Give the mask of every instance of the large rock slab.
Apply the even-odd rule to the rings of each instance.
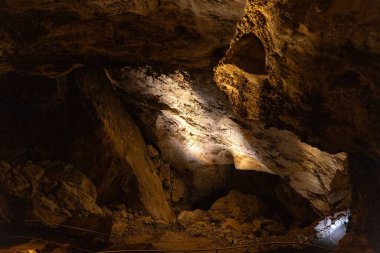
[[[133,109],[137,118],[141,121],[145,135],[157,144],[165,161],[171,164],[181,175],[189,177],[192,192],[195,197],[200,198],[209,195],[219,189],[224,189],[230,179],[228,166],[232,165],[238,170],[254,170],[278,175],[288,182],[295,191],[310,201],[319,214],[328,214],[332,206],[326,198],[332,191],[330,185],[332,180],[337,172],[344,170],[346,155],[342,153],[334,155],[324,152],[304,143],[295,135],[287,131],[283,131],[273,128],[267,129],[257,120],[247,120],[234,114],[229,106],[224,94],[217,89],[209,73],[205,72],[196,72],[188,73],[177,71],[166,74],[154,74],[154,68],[145,68],[135,69],[128,67],[121,69],[111,70],[107,72],[112,83],[126,93],[123,98],[128,107]]]
[[[0,2],[0,72],[14,69],[18,71],[22,69],[51,76],[62,75],[83,64],[92,65],[100,62],[104,65],[119,63],[143,64],[152,63],[178,64],[189,67],[210,67],[216,60],[222,56],[234,33],[236,23],[242,15],[246,0],[215,1],[211,0],[156,0],[132,1],[112,0],[58,1],[31,1],[23,0],[19,1],[7,0]]]
[[[76,74],[76,81],[80,88],[83,95],[89,103],[85,106],[93,112],[92,117],[96,117],[91,126],[84,131],[89,131],[90,135],[81,140],[74,146],[72,151],[74,161],[83,166],[84,170],[95,183],[97,188],[99,201],[105,203],[117,200],[122,200],[130,206],[144,209],[154,218],[167,222],[171,222],[174,216],[168,203],[159,177],[154,170],[153,164],[146,152],[146,145],[138,127],[123,105],[113,89],[103,71],[83,71]]]

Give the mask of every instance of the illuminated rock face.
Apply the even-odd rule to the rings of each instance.
[[[108,75],[114,84],[128,94],[124,100],[138,111],[137,115],[157,143],[165,160],[184,173],[190,172],[196,195],[207,195],[214,189],[222,186],[228,179],[223,169],[227,165],[231,165],[240,170],[254,170],[278,175],[285,179],[298,193],[310,200],[311,204],[321,213],[328,213],[333,203],[329,203],[328,196],[332,194],[330,184],[336,173],[344,170],[345,154],[331,155],[303,143],[295,136],[289,132],[272,129],[265,129],[258,121],[245,121],[233,114],[225,97],[214,85],[212,80],[207,73],[194,73],[190,75],[176,71],[170,74],[156,74],[149,68],[137,69],[125,68],[117,71],[109,71]],[[336,202],[341,201],[344,195]]]
[[[288,129],[295,133],[304,141],[330,152],[349,152],[349,165],[354,185],[356,208],[353,212],[357,214],[356,226],[361,227],[370,238],[375,249],[380,249],[379,237],[380,229],[372,224],[378,224],[379,198],[378,180],[380,176],[378,169],[380,150],[380,125],[379,120],[380,74],[380,18],[378,14],[380,10],[380,1],[368,0],[361,1],[351,0],[318,1],[298,0],[277,1],[273,0],[254,0],[248,2],[244,16],[238,27],[237,32],[226,55],[215,70],[215,79],[219,87],[227,94],[235,112],[247,119],[259,119],[267,126],[274,126],[281,129]],[[252,62],[251,68],[247,68],[246,62]],[[255,49],[256,54],[250,53],[249,48]]]
[[[94,104],[89,114],[98,121],[98,133],[89,137],[99,141],[102,152],[91,154],[96,166],[79,166],[97,187],[98,199],[109,201],[120,188],[115,179],[124,168],[130,169],[131,161],[126,158],[122,140],[129,128],[122,125],[124,120],[137,129],[126,111],[117,115],[116,111],[131,110],[140,120],[146,138],[157,143],[164,158],[185,174],[190,173],[194,193],[198,196],[206,195],[228,181],[227,167],[248,171],[253,170],[278,175],[311,203],[319,213],[325,213],[349,197],[347,172],[344,168],[346,158],[344,154],[330,155],[304,143],[310,144],[332,153],[349,152],[348,163],[355,190],[353,216],[368,217],[367,220],[356,218],[355,226],[361,225],[368,230],[380,231],[374,224],[378,224],[380,171],[379,104],[380,91],[379,0],[334,0],[330,1],[290,0],[157,0],[131,1],[111,0],[53,1],[4,0],[0,2],[0,72],[36,74],[44,77],[29,76],[22,87],[1,80],[2,106],[0,112],[9,124],[5,126],[14,136],[3,130],[0,135],[13,138],[3,138],[1,152],[7,153],[12,145],[33,147],[35,143],[44,144],[55,155],[63,156],[61,148],[67,147],[68,141],[59,134],[64,131],[68,118],[61,117],[62,101],[51,96],[56,84],[60,85],[71,71],[82,66],[116,68],[130,64],[134,66],[159,65],[166,71],[132,68],[107,73],[120,94],[107,88],[112,99],[102,108],[102,93],[88,93],[80,98]],[[142,183],[138,186],[130,184],[123,188],[132,196],[146,184],[145,203],[155,213],[155,204],[169,214],[164,195],[148,161],[143,161],[143,166],[133,168]],[[28,91],[34,78],[38,80],[44,103],[35,103],[34,93]],[[223,60],[216,66],[214,80],[227,97],[218,92],[210,77],[212,67],[224,55]],[[21,120],[8,121],[14,116],[11,109],[18,110],[30,108]],[[144,160],[142,136],[128,140],[139,142],[138,157]],[[27,123],[28,143],[20,136],[21,123]],[[368,233],[372,242],[380,248],[377,233]],[[246,10],[231,43],[236,23],[242,15],[245,2]],[[123,109],[117,95],[126,96],[125,102],[129,107]],[[71,104],[73,113],[79,111],[83,103]],[[183,185],[179,183],[176,199],[183,195]],[[111,171],[101,170],[109,161],[113,162]],[[191,73],[168,71],[173,68],[195,71]],[[42,123],[49,127],[47,132],[37,127]],[[93,142],[86,142],[88,149],[96,147]],[[204,69],[208,74],[193,70]],[[1,209],[7,211],[6,205],[1,204]],[[62,146],[54,145],[56,138]],[[157,189],[157,197],[150,195]],[[223,55],[229,43],[231,48]],[[42,155],[37,148],[35,154]],[[118,126],[113,130],[115,120]],[[287,129],[293,133],[277,129]],[[33,114],[39,116],[26,118]]]
[[[378,1],[369,0],[361,1],[347,0],[324,1],[292,0],[280,1],[255,0],[248,3],[244,16],[238,27],[237,32],[225,57],[216,70],[215,78],[219,86],[229,97],[235,111],[246,118],[263,120],[266,125],[290,129],[307,142],[323,148],[331,152],[349,151],[353,153],[365,153],[378,156],[380,153],[378,132],[380,131],[378,98],[380,94],[379,77],[380,46],[378,42],[380,32],[379,15],[380,5]]]

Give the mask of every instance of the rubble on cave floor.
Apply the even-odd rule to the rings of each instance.
[[[129,208],[125,204],[115,202],[100,206],[96,201],[97,193],[93,183],[85,175],[68,163],[58,161],[26,162],[22,164],[18,164],[1,161],[0,166],[1,179],[0,184],[2,190],[1,203],[1,220],[3,224],[9,222],[27,223],[31,228],[38,226],[43,236],[51,236],[49,228],[56,228],[57,236],[55,240],[60,241],[61,233],[80,241],[87,240],[96,241],[100,247],[109,249],[124,248],[176,249],[181,248],[189,249],[244,246],[255,243],[276,242],[301,242],[314,234],[313,224],[307,227],[299,227],[283,220],[280,213],[268,212],[268,207],[259,198],[252,194],[244,194],[237,190],[232,190],[226,195],[216,200],[208,210],[195,209],[190,210],[184,206],[178,206],[175,201],[171,201],[172,205],[177,205],[177,220],[171,224],[153,218],[140,210]],[[159,166],[156,173],[160,173],[160,167],[165,167],[153,147],[147,146],[147,152]],[[286,245],[275,244],[260,247],[251,252],[264,252],[281,248]],[[173,189],[168,182],[173,182],[164,176],[160,179],[170,185],[166,189]],[[36,248],[47,246],[41,245]],[[172,197],[173,193],[167,196]]]

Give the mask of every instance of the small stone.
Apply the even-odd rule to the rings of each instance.
[[[38,181],[43,177],[45,172],[43,167],[40,166],[32,163],[30,162],[29,162],[23,167],[23,171],[28,178],[34,181]]]
[[[258,219],[255,219],[252,223],[252,229],[253,233],[254,233],[261,229],[262,224],[262,220]]]
[[[197,222],[190,226],[186,231],[186,232],[192,236],[198,236],[196,237],[204,236],[208,236],[206,235],[210,232],[210,228],[208,223],[206,222]]]
[[[155,158],[159,157],[159,152],[151,145],[147,145],[146,147],[146,151],[149,157],[151,158]]]
[[[212,205],[211,210],[221,213],[225,214],[226,217],[231,217],[240,221],[246,222],[252,220],[260,214],[264,207],[263,203],[257,199],[257,197],[253,195],[247,195],[240,192],[236,190],[232,190],[228,195],[219,199]]]
[[[126,229],[127,227],[127,225],[126,224],[121,222],[116,222],[118,223],[113,224],[111,229],[111,233],[115,235],[122,235]]]
[[[197,209],[193,211],[182,211],[178,216],[177,222],[180,224],[185,228],[187,228],[194,224],[198,222],[204,222],[208,223],[210,220],[206,212],[199,209]]]
[[[241,231],[242,230],[242,226],[241,226],[240,222],[234,219],[227,218],[225,222],[222,225],[222,227],[223,229],[230,228],[237,231]]]
[[[151,225],[153,222],[152,218],[150,217],[152,216],[145,216],[141,218],[143,219],[142,220],[145,225]]]
[[[118,210],[113,212],[112,215],[115,220],[122,220],[127,219],[127,215],[128,217],[126,209],[120,209]]]

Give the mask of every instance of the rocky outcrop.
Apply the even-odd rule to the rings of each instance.
[[[0,161],[0,185],[2,193],[8,195],[7,199],[1,198],[2,217],[3,221],[16,221],[20,222],[24,219],[37,219],[46,224],[59,224],[64,222],[74,215],[81,213],[95,214],[99,215],[103,213],[96,203],[97,197],[97,192],[95,187],[91,181],[81,172],[70,165],[58,162],[45,161],[37,164],[30,161],[21,165],[12,165],[4,161]]]
[[[1,72],[8,71],[14,69],[18,71],[25,70],[52,76],[62,75],[82,65],[99,65],[103,66],[121,63],[139,64],[152,63],[178,64],[193,68],[208,67],[222,56],[230,40],[234,33],[235,25],[240,18],[245,4],[244,0],[217,1],[209,0],[172,0],[116,1],[88,0],[79,2],[65,1],[61,2],[51,1],[19,1],[7,0],[0,3],[0,59]]]
[[[235,112],[249,119],[259,119],[267,125],[291,130],[307,142],[330,152],[349,152],[354,158],[362,161],[377,160],[379,156],[379,108],[378,104],[379,92],[379,44],[380,32],[378,24],[380,6],[378,2],[369,0],[360,2],[350,1],[264,1],[258,0],[248,2],[244,16],[238,27],[237,32],[226,55],[215,71],[215,79],[219,87],[227,94]],[[357,170],[373,178],[373,169],[363,169],[357,164],[349,170]],[[357,191],[369,192],[355,178]],[[378,208],[372,205],[373,200],[360,206],[368,205],[368,209],[377,212]],[[368,227],[366,230],[376,234],[375,229]],[[340,193],[328,196],[332,199]]]
[[[380,32],[380,26],[376,25],[380,5],[374,1],[348,1],[338,0],[330,2],[322,1],[258,1],[250,1],[227,54],[217,69],[215,78],[218,84],[228,95],[237,112],[247,118],[259,118],[269,125],[290,129],[308,143],[317,145],[332,152],[350,151],[356,153],[366,152],[379,156],[378,140],[379,124],[377,117],[379,108],[376,101],[379,95],[378,75],[379,71],[379,46],[377,42]],[[251,62],[251,70],[245,66],[246,62]]]
[[[128,67],[123,69],[109,70],[108,75],[111,81],[122,93],[126,93],[123,98],[128,108],[133,108],[134,113],[141,123],[144,133],[160,148],[164,160],[172,165],[175,170],[184,177],[190,176],[188,183],[195,200],[208,195],[219,189],[223,189],[230,179],[228,165],[232,165],[240,170],[254,170],[279,175],[293,187],[299,194],[308,199],[317,211],[322,214],[330,213],[332,206],[327,196],[332,194],[330,184],[336,173],[344,169],[346,158],[344,154],[331,155],[303,143],[294,135],[289,132],[273,129],[265,129],[258,121],[248,121],[236,116],[232,113],[224,96],[216,89],[208,73],[194,72],[189,74],[178,72],[166,75],[160,75],[153,73],[155,69],[133,69]]]
[[[147,155],[145,143],[138,127],[125,109],[106,78],[104,72],[87,71],[76,73],[76,81],[88,103],[88,109],[94,112],[97,118],[93,119],[93,125],[85,130],[90,133],[73,145],[73,162],[83,165],[83,169],[96,184],[101,202],[105,203],[117,200],[122,200],[130,206],[140,206],[156,219],[171,222],[173,215],[168,203],[159,177],[155,171],[151,158]]]
[[[380,30],[378,13],[380,9],[379,2],[370,0],[360,1],[345,1],[341,0],[329,1],[266,1],[256,0],[248,2],[244,16],[238,27],[237,32],[226,55],[215,71],[215,79],[219,87],[227,94],[235,112],[249,119],[258,119],[268,126],[291,130],[306,142],[331,152],[349,152],[354,162],[349,164],[354,185],[358,217],[367,217],[367,221],[356,221],[356,226],[366,227],[361,230],[366,232],[372,240],[373,246],[378,249],[378,229],[372,226],[377,218],[378,206],[377,182],[371,181],[373,185],[361,185],[364,178],[380,178],[373,168],[379,156],[379,108],[378,104],[379,92],[379,40]],[[365,169],[361,164],[372,164]],[[337,195],[329,195],[330,200]],[[361,199],[368,194],[373,196]],[[247,67],[247,61],[252,63]]]
[[[242,20],[223,60],[216,66],[214,80],[228,98],[231,108],[223,94],[218,92],[207,71],[223,56],[245,4],[244,0],[166,0],[124,1],[112,0],[52,1],[2,0],[0,4],[0,115],[3,122],[0,126],[0,160],[50,159],[68,160],[75,164],[74,168],[60,168],[73,176],[68,177],[33,166],[3,166],[1,175],[0,219],[5,222],[13,218],[11,200],[27,199],[35,215],[46,221],[64,218],[75,212],[100,213],[98,205],[118,201],[148,212],[154,218],[168,222],[174,217],[168,202],[178,206],[196,203],[200,200],[229,189],[231,168],[277,175],[281,182],[275,184],[273,196],[298,217],[309,212],[305,198],[319,215],[347,208],[351,199],[350,184],[347,179],[350,174],[354,190],[352,197],[355,204],[353,215],[354,227],[365,233],[375,249],[380,248],[378,223],[379,197],[378,191],[380,143],[379,105],[380,49],[379,3],[374,0],[249,0]],[[206,231],[216,231],[202,220],[190,226],[189,235],[197,236]],[[106,72],[113,87],[101,71],[78,71],[73,75],[68,74],[84,65],[113,69]],[[240,230],[241,221],[229,217],[223,221],[223,229]],[[160,154],[146,145],[139,128],[148,142],[158,147]],[[125,224],[114,225],[113,230],[121,234]],[[137,67],[160,64],[161,68]],[[128,112],[136,116],[138,126]],[[189,73],[171,69],[188,69]],[[259,220],[254,227],[262,228]],[[288,201],[297,195],[295,203]],[[273,231],[281,229],[275,223]],[[128,64],[136,67],[120,68]]]

